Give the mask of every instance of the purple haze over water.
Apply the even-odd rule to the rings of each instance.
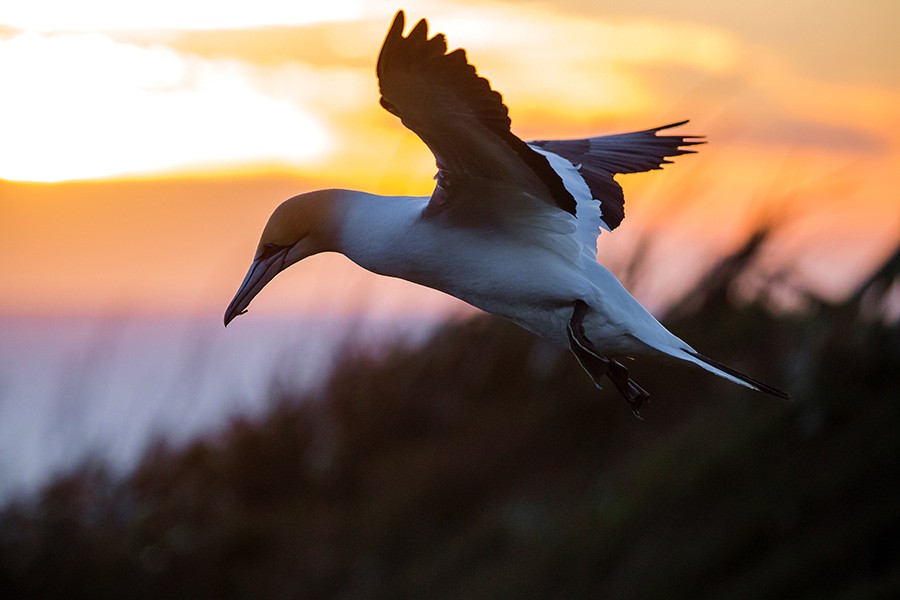
[[[161,436],[176,444],[221,427],[234,415],[254,416],[268,407],[272,386],[280,381],[297,389],[312,389],[329,371],[338,350],[349,341],[371,349],[395,340],[419,343],[435,326],[434,321],[386,319],[292,319],[255,316],[237,320],[226,331],[218,318],[184,317],[133,317],[101,320],[68,317],[36,318],[0,318],[0,501],[15,493],[33,491],[55,474],[75,466],[89,456],[99,457],[117,470],[134,465],[149,443]]]

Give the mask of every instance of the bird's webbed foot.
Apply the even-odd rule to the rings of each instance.
[[[589,375],[596,386],[602,389],[600,381],[605,374],[630,405],[633,413],[636,417],[640,418],[639,411],[642,405],[651,395],[628,376],[628,369],[618,361],[600,355],[586,336],[583,323],[589,307],[583,301],[577,300],[574,305],[573,314],[567,326],[567,334],[570,349],[576,357],[580,365]]]
[[[615,360],[611,360],[607,373],[607,375],[631,407],[633,413],[637,418],[641,418],[639,411],[643,403],[650,398],[650,394],[633,380],[629,378],[628,369],[622,364]]]

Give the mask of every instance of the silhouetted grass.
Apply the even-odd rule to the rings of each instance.
[[[759,303],[733,307],[728,293],[755,250],[749,246],[724,261],[672,315],[668,325],[707,354],[793,393],[797,401],[788,404],[738,387],[690,367],[639,362],[631,366],[634,378],[654,395],[640,422],[614,391],[597,392],[572,357],[505,322],[486,317],[443,327],[422,347],[397,347],[380,356],[349,352],[320,393],[304,396],[273,389],[273,408],[263,419],[237,420],[216,436],[182,448],[154,447],[135,471],[120,480],[90,466],[50,484],[37,498],[6,507],[0,515],[0,593],[3,597],[294,598],[537,598],[892,598],[900,593],[900,325],[860,316],[862,304],[874,305],[898,279],[896,256],[843,305],[814,300],[806,313],[773,315]]]

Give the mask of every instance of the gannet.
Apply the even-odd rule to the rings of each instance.
[[[511,121],[502,98],[468,61],[465,49],[448,52],[443,33],[429,38],[427,20],[421,19],[404,38],[404,12],[397,12],[376,61],[381,105],[421,138],[436,157],[436,185],[430,197],[383,196],[344,189],[327,189],[297,195],[278,205],[265,226],[251,266],[223,317],[226,327],[278,273],[309,256],[323,252],[340,252],[364,269],[440,290],[487,312],[504,317],[539,336],[570,350],[598,388],[605,375],[625,398],[636,415],[649,394],[631,379],[621,359],[644,355],[669,356],[686,361],[740,385],[786,399],[789,395],[702,355],[662,326],[597,259],[597,238],[601,230],[613,231],[624,218],[624,192],[612,176],[662,168],[672,157],[694,152],[690,147],[704,142],[700,136],[658,135],[687,121],[630,133],[579,139],[524,142],[510,131]]]

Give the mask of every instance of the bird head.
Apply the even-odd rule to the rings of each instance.
[[[278,273],[307,257],[333,248],[334,233],[332,211],[333,190],[323,190],[292,197],[277,207],[270,217],[262,233],[254,258],[242,283],[225,312],[224,321],[225,327],[236,317],[246,312],[251,301]]]

